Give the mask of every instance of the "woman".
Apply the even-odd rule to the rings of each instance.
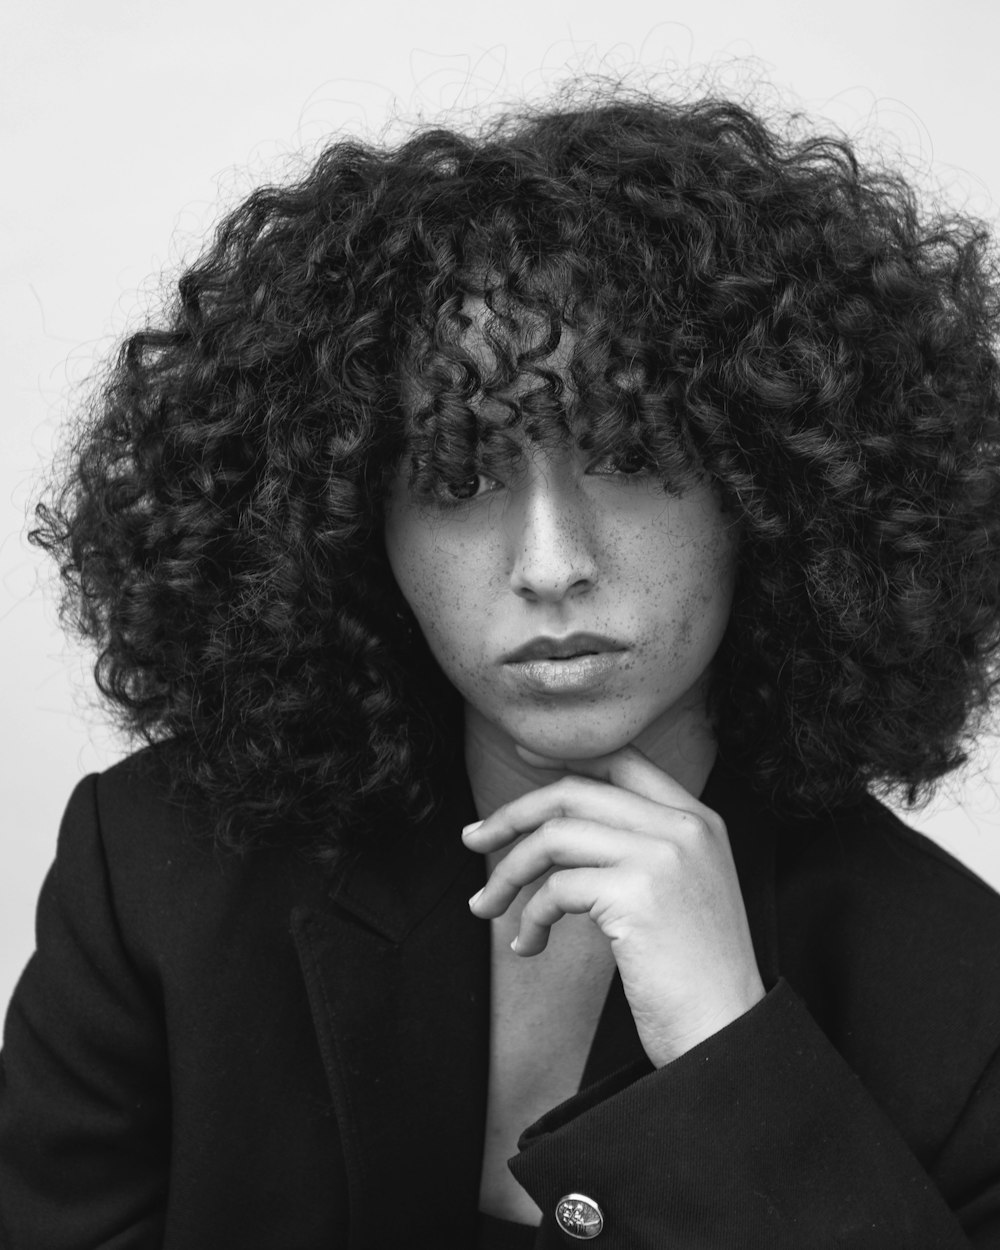
[[[474,138],[429,130],[392,149],[337,142],[297,186],[261,189],[228,217],[159,325],[126,341],[34,536],[61,561],[71,618],[99,647],[98,684],[146,748],[74,791],[40,904],[38,948],[10,1005],[0,1112],[0,1228],[19,1247],[388,1246],[413,1235],[446,1246],[554,1246],[599,1237],[606,1246],[982,1246],[1000,1236],[999,906],[992,890],[878,804],[873,792],[902,784],[913,799],[962,761],[963,737],[994,692],[1000,595],[996,257],[977,223],[925,214],[901,177],[861,168],[843,140],[781,136],[739,105],[709,99],[685,105],[599,93],[581,103],[498,120]]]

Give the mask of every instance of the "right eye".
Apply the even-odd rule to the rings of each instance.
[[[471,501],[491,493],[500,488],[501,483],[488,475],[480,472],[460,480],[440,482],[436,492],[440,500],[446,503],[462,503]]]

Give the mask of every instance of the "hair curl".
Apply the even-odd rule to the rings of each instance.
[[[987,229],[962,215],[926,212],[900,174],[862,167],[846,139],[778,133],[740,105],[710,98],[686,104],[601,92],[581,104],[501,117],[473,136],[438,128],[420,131],[395,147],[344,140],[330,145],[297,185],[260,188],[224,220],[205,255],[183,274],[161,323],[125,340],[32,538],[60,560],[66,618],[98,645],[97,682],[131,732],[167,748],[175,772],[212,804],[219,838],[231,847],[297,830],[322,857],[372,836],[400,815],[426,816],[456,737],[457,700],[435,668],[394,584],[381,542],[386,476],[409,455],[415,490],[462,478],[514,424],[533,437],[569,429],[595,447],[627,447],[680,489],[693,465],[710,476],[741,529],[740,569],[731,620],[713,669],[710,700],[722,756],[785,814],[851,803],[876,786],[905,785],[910,799],[964,760],[963,733],[998,685],[998,268]],[[468,296],[482,296],[492,313],[490,369],[463,347]],[[571,368],[561,374],[545,366],[564,329],[574,330]],[[481,420],[484,393],[506,405],[505,422]],[[511,380],[528,372],[535,383],[511,398]]]

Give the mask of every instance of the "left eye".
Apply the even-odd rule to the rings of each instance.
[[[605,476],[620,474],[627,477],[631,477],[651,472],[651,467],[641,452],[637,450],[610,454],[588,465],[588,473]]]

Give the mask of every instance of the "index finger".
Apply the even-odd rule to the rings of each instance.
[[[527,762],[537,767],[547,767],[605,782],[663,805],[693,812],[699,815],[714,814],[682,785],[655,764],[636,746],[629,744],[614,752],[601,756],[578,759],[567,759],[542,756],[515,744],[515,749]]]

